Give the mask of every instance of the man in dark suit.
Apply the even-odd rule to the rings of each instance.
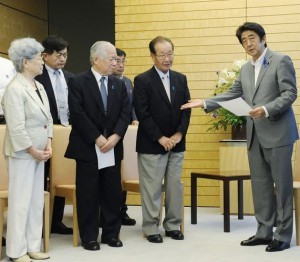
[[[182,167],[185,148],[185,137],[189,125],[190,115],[190,111],[180,111],[181,103],[190,99],[186,76],[170,69],[173,63],[174,57],[174,46],[171,40],[165,37],[160,36],[155,38],[150,42],[149,47],[154,66],[149,70],[135,77],[134,82],[134,90],[133,103],[139,123],[137,138],[136,150],[138,153],[138,166],[140,178],[140,184],[142,200],[143,226],[143,230],[149,242],[158,243],[162,243],[163,241],[158,228],[160,216],[160,209],[162,194],[162,183],[164,179],[166,215],[163,222],[163,226],[166,232],[166,236],[176,240],[183,240],[185,235],[178,229],[182,221],[181,211],[183,187],[181,181]]]
[[[125,83],[129,99],[129,101],[132,107],[131,122],[132,125],[138,125],[138,121],[136,116],[135,111],[132,105],[133,95],[133,85],[131,80],[127,77],[124,74],[126,62],[126,52],[118,48],[116,48],[117,55],[116,60],[116,66],[115,66],[113,71],[113,75],[123,80]]]
[[[67,42],[58,36],[53,35],[47,37],[43,40],[42,44],[45,49],[43,53],[44,66],[42,74],[37,76],[36,80],[40,82],[44,87],[47,94],[50,106],[50,109],[54,124],[59,124],[68,125],[69,120],[68,113],[67,95],[68,91],[68,81],[73,74],[63,69],[67,61],[67,58],[69,46]],[[56,196],[54,202],[52,221],[51,233],[66,234],[73,234],[73,229],[66,226],[62,223],[65,204],[65,198]],[[64,105],[67,116],[65,120],[61,121],[62,117],[60,109],[59,103],[59,96],[64,96],[65,105]],[[45,178],[44,183],[45,190],[48,190],[48,183],[50,160],[45,163]],[[60,87],[63,93],[58,92]]]
[[[138,123],[134,108],[132,107],[133,91],[133,87],[132,82],[130,79],[123,75],[123,74],[125,70],[126,58],[126,52],[118,48],[116,48],[117,55],[116,60],[116,66],[115,66],[113,71],[113,75],[123,80],[126,86],[130,104],[132,109],[131,118],[131,124],[134,125],[138,125]],[[122,225],[128,226],[132,226],[136,224],[136,220],[129,217],[127,213],[128,208],[126,204],[127,192],[128,191],[123,191],[122,194],[122,202],[121,211],[122,221]]]
[[[266,252],[282,251],[289,248],[293,230],[293,184],[291,159],[294,142],[299,138],[295,118],[291,104],[296,100],[297,96],[296,78],[293,64],[290,57],[274,52],[267,47],[265,30],[258,23],[246,22],[237,29],[236,35],[246,52],[253,58],[242,66],[238,79],[226,93],[204,100],[195,100],[183,105],[181,109],[196,107],[203,108],[210,112],[220,107],[218,102],[226,101],[241,97],[253,108],[247,119],[247,137],[248,155],[250,168],[255,215],[258,223],[256,234],[248,239],[241,242],[241,246],[267,245]],[[276,229],[273,233],[273,225],[276,225]],[[274,190],[274,183],[277,189]]]
[[[123,157],[123,138],[130,122],[130,107],[127,92],[124,82],[112,75],[113,68],[116,64],[116,49],[110,42],[98,41],[91,48],[90,53],[91,69],[72,78],[69,83],[69,106],[72,125],[69,142],[65,156],[76,160],[76,191],[79,229],[83,247],[88,250],[99,250],[100,246],[97,240],[99,232],[99,214],[101,208],[101,215],[102,231],[101,242],[113,247],[119,247],[123,245],[119,237],[121,225],[121,214],[120,210],[122,194],[121,179],[121,161]],[[114,159],[114,164],[104,167],[97,166],[106,163],[102,158],[105,157]]]

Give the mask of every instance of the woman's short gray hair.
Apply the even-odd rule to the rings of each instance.
[[[107,55],[107,50],[112,47],[116,48],[110,42],[104,41],[96,41],[92,46],[90,50],[90,62],[92,66],[94,62],[94,60],[96,57],[105,58]]]
[[[36,55],[41,53],[44,49],[42,45],[37,41],[33,38],[21,38],[15,40],[11,42],[10,47],[8,50],[8,53],[9,57],[13,64],[17,72],[23,72],[24,68],[23,67],[23,60],[25,59],[29,59],[27,60],[33,59]]]

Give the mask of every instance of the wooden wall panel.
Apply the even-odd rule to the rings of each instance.
[[[5,1],[1,0],[0,3],[0,27],[1,31],[0,38],[0,53],[3,55],[7,54],[8,47],[11,41],[17,38],[26,37],[31,37],[35,38],[39,41],[42,41],[48,34],[47,4],[47,0],[39,0],[17,1]]]
[[[0,55],[1,57],[9,59],[8,56],[9,55],[3,54],[0,53]]]
[[[300,81],[300,5],[299,0],[267,0],[263,1],[255,0],[144,0],[142,6],[140,0],[115,0],[116,22],[116,46],[126,51],[127,55],[126,75],[133,80],[136,75],[149,69],[152,65],[152,60],[149,55],[148,43],[159,34],[171,38],[175,46],[175,58],[173,69],[186,74],[192,98],[205,98],[213,94],[217,77],[216,72],[226,68],[230,68],[235,60],[248,59],[246,54],[235,36],[236,28],[246,21],[252,21],[260,23],[264,26],[267,34],[267,43],[271,49],[290,55],[293,60],[297,73],[297,80]],[[185,184],[185,204],[190,206],[190,172],[195,171],[214,169],[219,167],[219,140],[230,138],[230,131],[206,132],[213,118],[196,108],[193,112],[187,138],[187,151],[185,155],[183,174],[183,180]],[[219,206],[219,183],[215,184],[199,184],[199,204],[203,206]],[[298,99],[294,105],[297,121],[300,122],[300,103]]]
[[[13,8],[19,11],[46,21],[48,20],[47,4],[47,0],[28,0],[24,1],[8,0],[0,0],[0,4],[9,7]]]

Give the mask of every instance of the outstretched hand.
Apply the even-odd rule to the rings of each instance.
[[[196,100],[189,100],[188,103],[184,104],[181,106],[181,110],[192,108],[199,107],[203,108],[204,106],[203,100],[199,99],[194,99]]]

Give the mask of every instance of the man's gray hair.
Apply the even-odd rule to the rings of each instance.
[[[90,50],[90,62],[92,66],[94,63],[94,59],[97,57],[102,58],[106,58],[107,54],[107,51],[108,47],[115,46],[110,43],[111,42],[103,41],[96,41],[92,46]]]

